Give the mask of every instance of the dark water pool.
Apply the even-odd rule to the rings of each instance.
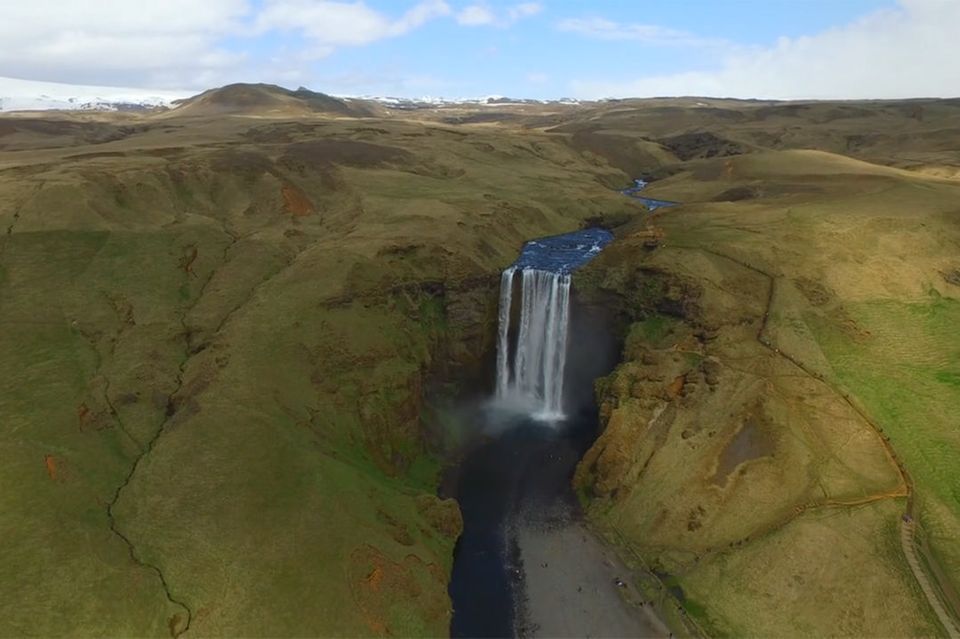
[[[463,465],[456,489],[464,519],[464,532],[457,544],[453,574],[449,589],[454,605],[451,635],[455,637],[511,637],[517,634],[517,613],[523,590],[524,569],[512,528],[517,519],[532,512],[546,519],[561,517],[576,507],[569,482],[588,437],[577,436],[533,420],[517,420],[502,434],[481,445],[471,453]],[[583,432],[589,431],[589,424],[570,423],[562,427]]]

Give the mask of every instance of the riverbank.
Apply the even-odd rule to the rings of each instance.
[[[523,563],[524,589],[518,617],[517,637],[668,637],[671,632],[654,610],[652,603],[634,583],[632,570],[622,563],[614,549],[598,539],[579,517],[572,514],[569,518],[549,525],[540,525],[536,522],[522,522],[514,533]]]
[[[450,593],[454,606],[452,637],[504,636],[533,637],[574,636],[621,636],[666,637],[670,632],[650,607],[640,604],[646,599],[633,582],[632,571],[619,560],[614,548],[602,542],[585,524],[571,487],[572,473],[595,432],[595,424],[581,417],[555,425],[522,418],[509,423],[498,421],[487,426],[490,431],[502,430],[470,453],[461,465],[455,491],[464,519],[464,530],[456,549]]]

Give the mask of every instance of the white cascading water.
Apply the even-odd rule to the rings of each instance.
[[[515,267],[510,267],[503,272],[501,279],[497,367],[497,397],[504,402],[521,405],[537,418],[549,420],[563,419],[563,385],[566,358],[571,276],[567,273],[525,268],[521,270],[521,301],[519,326],[515,349],[511,360],[509,339]]]
[[[509,331],[512,301],[513,278],[515,267],[509,267],[502,272],[501,278],[498,323],[497,370],[497,384],[496,393],[498,398],[505,398],[509,393],[510,368],[509,355]]]

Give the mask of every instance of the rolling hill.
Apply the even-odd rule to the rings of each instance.
[[[960,295],[960,103],[954,100],[784,103],[687,98],[568,104],[459,104],[407,110],[267,85],[232,85],[200,94],[164,112],[0,116],[0,361],[7,374],[0,383],[0,635],[444,635],[449,627],[448,581],[461,520],[456,502],[436,497],[441,467],[457,448],[456,420],[441,407],[490,383],[496,333],[499,274],[527,239],[598,224],[613,230],[617,239],[573,281],[579,299],[615,310],[624,347],[618,368],[596,383],[603,430],[573,478],[587,518],[632,565],[662,611],[677,610],[709,635],[935,635],[944,632],[938,606],[955,615],[960,571],[960,443],[957,439],[960,361],[955,339]],[[618,191],[640,176],[650,180],[649,196],[683,203],[652,213]]]

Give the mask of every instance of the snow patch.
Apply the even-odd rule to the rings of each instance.
[[[161,91],[146,89],[92,86],[45,82],[0,77],[0,111],[45,110],[91,110],[102,111],[139,110],[170,106],[173,101],[191,96],[194,92],[186,91]]]

